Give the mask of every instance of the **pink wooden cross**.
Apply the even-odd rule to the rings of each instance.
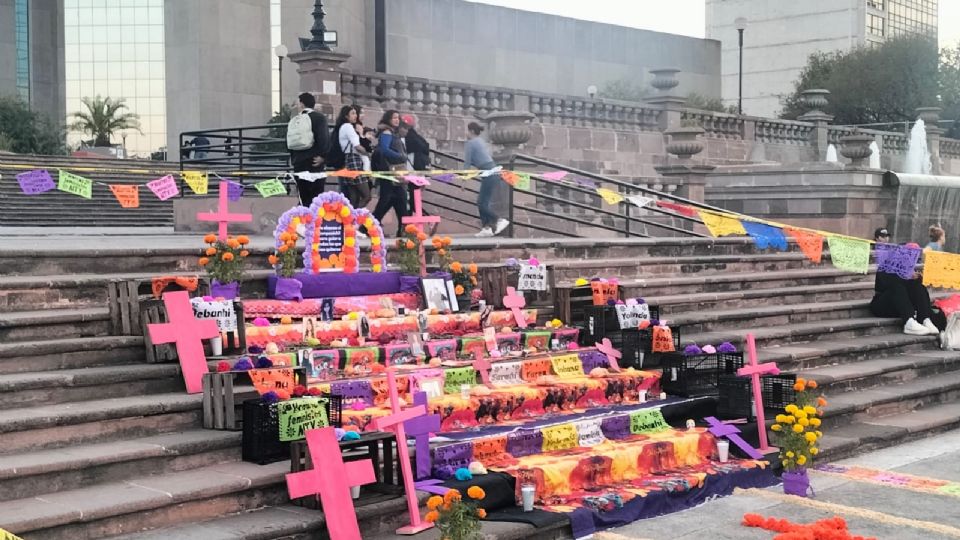
[[[737,373],[740,376],[750,376],[752,381],[753,393],[757,419],[760,447],[760,451],[766,453],[774,450],[768,444],[765,422],[765,417],[762,396],[762,387],[760,379],[761,375],[766,374],[778,375],[780,372],[775,362],[759,364],[757,357],[754,336],[751,334],[747,334],[747,349],[749,365],[739,369]]]
[[[611,371],[618,372],[622,371],[617,361],[622,357],[622,353],[614,348],[609,338],[603,338],[601,342],[596,344],[596,349],[600,352],[606,355]]]
[[[511,310],[517,323],[520,328],[527,328],[528,325],[523,310],[526,304],[525,299],[522,295],[518,294],[514,287],[507,287],[507,295],[503,297],[503,305]]]
[[[403,422],[407,434],[413,436],[416,443],[416,479],[422,479],[428,477],[431,473],[431,465],[429,439],[431,433],[440,432],[441,418],[439,414],[426,414]],[[414,396],[414,405],[426,408],[428,404],[427,394],[423,392],[417,392]]]
[[[333,427],[326,427],[307,431],[306,440],[313,465],[313,469],[285,475],[290,499],[319,494],[325,517],[328,534],[332,540],[362,540],[350,491],[351,487],[377,482],[371,459],[356,460],[344,463]]]
[[[755,449],[745,440],[739,435],[740,430],[735,426],[722,422],[713,416],[703,419],[711,426],[707,429],[716,437],[725,437],[731,441],[753,459],[763,459],[763,454]]]
[[[163,300],[166,308],[168,323],[148,324],[148,333],[153,344],[175,343],[181,369],[188,393],[202,393],[202,375],[208,371],[202,340],[220,336],[216,321],[212,319],[196,319],[189,298],[188,291],[175,291],[163,293]]]
[[[439,216],[431,216],[423,214],[422,199],[422,189],[413,190],[414,210],[413,215],[403,217],[400,221],[404,224],[413,224],[422,232],[422,225],[430,223],[440,223],[441,219]],[[420,241],[419,252],[421,277],[426,276],[426,264],[424,243]]]
[[[413,473],[411,467],[406,438],[405,423],[409,420],[422,416],[426,414],[426,407],[420,404],[401,411],[394,368],[387,368],[387,374],[388,390],[392,414],[374,419],[373,424],[374,430],[383,431],[392,431],[395,435],[397,442],[397,454],[402,473],[410,520],[410,524],[400,527],[396,532],[403,535],[411,535],[433,527],[433,523],[421,520],[418,501],[415,490]]]
[[[482,384],[489,384],[489,372],[491,368],[491,364],[484,356],[482,350],[474,350],[474,359],[472,363],[473,368],[480,373]]]
[[[198,221],[214,222],[218,222],[218,237],[220,241],[226,241],[228,238],[227,227],[229,222],[252,222],[252,214],[234,214],[229,212],[229,205],[228,201],[230,190],[229,181],[220,180],[219,185],[219,199],[217,212],[201,212],[196,215]]]

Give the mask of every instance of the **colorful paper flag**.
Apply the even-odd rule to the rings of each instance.
[[[526,191],[530,191],[531,185],[531,175],[524,173],[517,173],[518,178],[515,188]]]
[[[245,186],[241,183],[230,180],[226,180],[227,184],[228,192],[228,201],[235,202],[241,199],[245,188]]]
[[[598,186],[593,180],[587,178],[577,177],[576,176],[575,181],[579,186],[592,190],[596,190]]]
[[[16,175],[21,191],[25,194],[29,195],[40,194],[55,189],[56,185],[48,171],[43,169],[38,169],[25,172]]]
[[[73,194],[88,199],[92,199],[92,188],[93,182],[89,179],[61,170],[60,169],[58,177],[58,190]]]
[[[569,174],[565,171],[555,171],[541,174],[540,177],[546,180],[553,181],[561,181]]]
[[[365,172],[361,171],[345,169],[340,170],[328,173],[327,176],[332,177],[339,177],[343,178],[354,179],[365,174]]]
[[[266,198],[281,195],[286,195],[286,190],[282,183],[277,179],[273,178],[258,183],[254,185],[262,197]]]
[[[823,237],[817,233],[796,229],[788,228],[784,231],[794,238],[804,255],[813,262],[819,264],[822,259]]]
[[[640,208],[642,208],[648,205],[654,201],[652,198],[638,195],[628,196],[627,199],[629,201],[633,204]]]
[[[751,236],[755,243],[758,249],[764,249],[771,248],[783,251],[787,251],[787,241],[781,229],[762,223],[754,222],[745,220],[741,223],[747,234]]]
[[[699,210],[699,216],[713,237],[720,237],[730,235],[743,235],[747,233],[739,220],[731,217],[704,210]]]
[[[200,195],[204,195],[208,193],[208,175],[206,172],[194,171],[185,171],[181,173],[181,177],[194,193]]]
[[[908,280],[913,278],[914,272],[922,250],[918,247],[899,246],[894,244],[879,243],[875,245],[875,258],[877,265],[877,271],[897,275],[902,278]]]
[[[835,267],[839,269],[862,274],[866,274],[869,268],[870,254],[870,242],[864,240],[835,236],[828,236],[827,238],[832,262]]]
[[[124,208],[139,208],[139,186],[135,185],[112,184],[108,186],[123,209]]]
[[[923,284],[926,286],[954,289],[960,289],[960,255],[951,253],[941,252],[930,250],[924,250],[924,261]]]
[[[680,204],[659,200],[657,200],[656,203],[658,207],[669,209],[682,215],[690,217],[696,217],[697,212],[694,208],[686,205]]]
[[[600,195],[607,204],[612,205],[616,205],[623,201],[624,197],[618,193],[609,189],[605,188],[597,188],[596,193]]]
[[[167,175],[147,183],[147,187],[156,195],[159,200],[164,201],[169,199],[179,194],[179,190],[176,181],[172,175]]]
[[[518,175],[512,171],[504,170],[500,174],[502,180],[512,186],[516,186],[519,179]]]
[[[452,173],[447,173],[443,174],[437,175],[432,176],[432,179],[440,182],[447,183],[451,183],[457,179],[457,175]]]
[[[429,181],[426,177],[417,175],[405,175],[403,178],[408,182],[413,185],[419,187],[424,187],[430,185]]]

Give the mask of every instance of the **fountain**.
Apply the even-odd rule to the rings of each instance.
[[[880,150],[878,145],[876,141],[872,141],[869,146],[871,153],[869,159],[869,167],[873,169],[881,169]]]
[[[831,143],[828,145],[826,155],[825,161],[831,163],[838,163],[838,154],[835,145]]]
[[[922,118],[919,118],[911,129],[908,144],[908,149],[904,164],[903,172],[910,174],[921,174],[928,175],[932,172],[931,155],[928,149],[925,124]]]

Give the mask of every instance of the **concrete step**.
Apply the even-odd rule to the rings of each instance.
[[[92,442],[100,442],[152,435],[158,433],[175,431],[199,426],[201,419],[201,396],[185,394],[181,392],[95,400],[51,405],[0,409],[0,455],[19,452],[28,449],[55,448]]]
[[[732,309],[689,312],[669,315],[662,309],[660,317],[671,325],[680,327],[682,331],[695,333],[715,331],[733,327],[741,327],[747,324],[756,327],[762,327],[832,320],[869,317],[869,300],[848,300],[837,302],[820,302],[756,307],[748,306]]]
[[[798,375],[816,381],[823,391],[831,393],[862,390],[879,386],[888,386],[931,377],[960,370],[960,351],[941,351],[937,350],[903,354],[886,358],[877,358],[859,362],[840,364],[798,371]]]
[[[544,261],[552,271],[555,279],[559,282],[574,281],[579,278],[606,277],[616,277],[620,280],[627,280],[659,276],[705,274],[728,272],[778,271],[811,267],[816,266],[800,253],[780,253],[770,254],[744,254],[701,256],[648,257],[606,258],[602,260],[587,259],[553,260]]]
[[[27,498],[44,494],[77,489],[96,484],[119,481],[151,474],[176,472],[240,459],[241,432],[195,429],[120,441],[79,445],[63,449],[31,451],[5,456],[0,461],[0,501]]]
[[[144,342],[141,336],[101,336],[93,337],[54,339],[4,343],[0,343],[0,374],[32,372],[111,365],[121,365],[144,361]]]
[[[50,309],[4,313],[0,313],[0,340],[7,342],[36,340],[55,336],[61,338],[103,336],[110,332],[110,317],[108,308],[88,307],[82,308]]]
[[[621,298],[681,295],[685,294],[711,293],[757,289],[776,290],[782,291],[797,286],[822,285],[841,283],[853,283],[872,282],[873,278],[831,268],[806,268],[774,272],[752,272],[670,277],[620,281]]]
[[[818,368],[827,366],[853,364],[868,360],[898,355],[907,355],[932,349],[936,347],[936,338],[931,336],[913,336],[900,333],[883,334],[839,339],[825,338],[807,343],[777,345],[766,347],[758,347],[758,355],[761,361],[774,361],[785,371],[793,371]]]
[[[91,540],[114,536],[128,532],[174,525],[187,521],[200,520],[285,502],[288,498],[283,475],[289,471],[289,464],[284,462],[261,466],[243,462],[231,462],[166,474],[136,477],[123,481],[106,483],[29,498],[16,499],[0,503],[0,521],[8,531],[27,538],[41,540]]]
[[[753,289],[725,292],[714,292],[660,296],[648,296],[644,297],[649,304],[659,306],[663,314],[730,309],[745,306],[757,307],[766,306],[778,306],[814,302],[834,302],[872,298],[874,284],[868,280],[857,282],[792,287],[780,290],[773,294],[768,289]]]
[[[132,364],[62,370],[0,374],[0,407],[24,407],[35,404],[50,404],[99,399],[145,395],[158,393],[183,391],[184,385],[178,364]]]
[[[778,326],[753,328],[748,325],[744,328],[692,333],[683,333],[681,327],[681,347],[694,343],[702,346],[708,344],[718,344],[729,341],[741,351],[747,334],[752,333],[759,348],[798,343],[814,342],[825,337],[834,340],[848,339],[863,336],[878,336],[893,333],[898,333],[901,326],[898,319],[886,319],[867,317],[862,318],[835,320],[823,320]],[[932,336],[924,336],[931,343],[936,339]]]
[[[829,405],[825,410],[824,421],[829,421],[832,430],[849,423],[858,423],[871,422],[877,418],[910,412],[923,407],[956,402],[960,394],[960,372],[953,371],[932,376],[917,378],[906,382],[886,385],[867,389],[844,392],[827,396]]]

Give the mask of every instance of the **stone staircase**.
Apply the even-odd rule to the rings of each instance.
[[[323,513],[287,505],[283,477],[287,463],[260,466],[240,461],[240,433],[200,429],[200,397],[185,395],[177,365],[144,363],[142,337],[108,335],[105,280],[191,270],[197,249],[154,245],[137,249],[116,245],[116,251],[85,253],[80,245],[68,256],[40,248],[0,250],[0,261],[10,274],[0,278],[0,526],[31,539],[157,538],[252,539],[323,537]],[[457,256],[494,268],[507,258],[536,256],[551,265],[559,285],[595,275],[620,277],[626,296],[641,296],[661,309],[662,317],[680,328],[684,343],[740,342],[748,331],[755,333],[761,360],[776,360],[782,369],[818,380],[830,400],[825,421],[825,455],[834,458],[960,426],[960,353],[938,351],[935,338],[901,335],[898,321],[871,317],[867,311],[873,279],[807,263],[800,253],[759,254],[747,239],[679,239],[463,240]],[[374,499],[356,509],[366,538],[390,538],[405,517],[402,499]],[[566,528],[538,530],[518,524],[486,523],[483,530],[505,538],[566,538]]]

